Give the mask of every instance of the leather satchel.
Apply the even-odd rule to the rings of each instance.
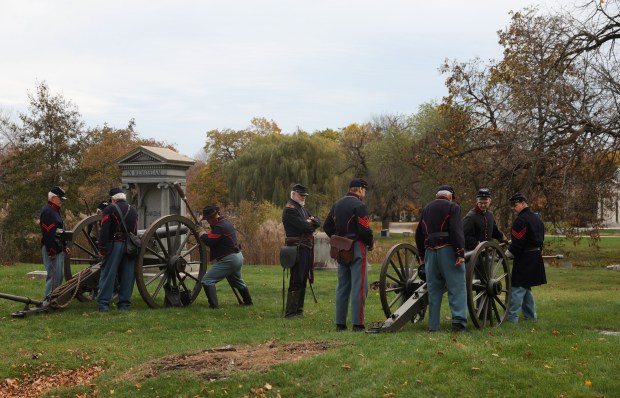
[[[297,261],[298,251],[298,246],[297,245],[293,246],[282,246],[280,250],[280,261],[282,268],[286,269],[294,267]]]
[[[353,245],[356,240],[349,239],[345,237],[339,236],[334,234],[330,238],[330,257],[336,260],[342,264],[348,264],[352,262],[354,254],[354,249]]]

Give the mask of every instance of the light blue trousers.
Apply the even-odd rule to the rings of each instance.
[[[135,264],[136,258],[131,258],[125,254],[126,242],[114,242],[107,247],[111,249],[105,256],[100,275],[99,285],[98,306],[100,311],[108,311],[114,290],[117,274],[119,279],[118,310],[128,310],[131,303],[131,298],[133,291],[135,279]]]
[[[537,320],[534,298],[530,288],[526,287],[512,287],[510,308],[506,319],[511,322],[519,322],[519,311],[521,309],[525,320]]]
[[[63,283],[64,273],[64,266],[65,254],[64,252],[58,253],[53,261],[50,258],[47,253],[47,248],[43,245],[41,251],[44,265],[47,273],[46,277],[45,292],[45,298],[57,287]]]
[[[338,264],[338,278],[336,290],[336,324],[346,325],[348,314],[349,300],[351,308],[351,319],[353,325],[364,325],[364,314],[365,300],[368,293],[367,266],[366,247],[363,242],[357,241],[354,244],[354,256],[353,261],[349,264]]]
[[[224,257],[215,262],[209,269],[201,281],[204,286],[213,285],[226,278],[232,287],[242,290],[246,288],[247,286],[242,277],[241,271],[243,263],[243,256],[241,252],[237,253],[234,253]]]
[[[465,263],[458,267],[455,266],[456,256],[453,248],[448,246],[434,250],[426,250],[425,258],[427,281],[429,304],[429,316],[428,329],[432,331],[439,330],[440,324],[440,311],[444,288],[447,288],[449,305],[452,316],[452,324],[460,324],[463,326],[467,326],[467,299],[465,275],[466,275]]]

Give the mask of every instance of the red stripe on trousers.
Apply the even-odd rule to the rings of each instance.
[[[359,325],[364,325],[364,301],[365,297],[364,297],[366,273],[366,268],[367,264],[365,247],[364,243],[360,241],[359,243],[362,260],[362,266],[361,270],[362,272],[362,276],[360,290],[360,305],[359,309],[360,313],[360,317],[359,317],[361,324]]]

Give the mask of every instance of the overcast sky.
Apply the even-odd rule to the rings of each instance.
[[[412,114],[425,102],[441,99],[447,92],[438,68],[446,58],[464,61],[477,57],[485,60],[501,58],[496,32],[509,25],[509,11],[537,4],[541,11],[559,10],[558,0],[360,0],[262,1],[258,0],[200,1],[123,0],[119,1],[0,0],[0,36],[2,40],[0,68],[0,110],[15,115],[27,109],[28,93],[33,93],[39,83],[45,81],[53,92],[76,104],[88,127],[107,125],[123,129],[132,117],[141,136],[167,141],[188,157],[196,156],[204,145],[207,131],[214,129],[244,129],[255,116],[274,120],[286,134],[300,129],[310,132],[327,128],[338,129],[350,124],[370,121],[373,116],[384,114]]]

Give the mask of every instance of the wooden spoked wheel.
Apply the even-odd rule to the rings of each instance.
[[[70,255],[65,255],[64,270],[64,277],[67,282],[80,271],[101,261],[97,246],[97,241],[100,227],[101,215],[94,215],[81,220],[72,231],[72,237],[70,247]],[[82,286],[76,296],[77,299],[83,302],[92,301],[96,292],[97,286],[97,282],[91,286]]]
[[[208,248],[200,241],[198,231],[194,222],[187,218],[179,215],[169,215],[160,218],[150,225],[141,238],[141,248],[136,264],[136,284],[142,297],[149,307],[154,308],[165,307],[166,292],[175,291],[179,292],[183,305],[190,305],[196,298],[202,289],[201,280],[206,272],[208,259]]]
[[[468,308],[471,321],[476,328],[483,328],[491,326],[499,326],[506,318],[510,304],[511,290],[510,270],[507,257],[501,246],[494,241],[487,241],[479,244],[474,250],[467,262],[467,270],[466,279]]]
[[[379,288],[380,298],[383,310],[386,317],[390,317],[405,301],[409,299],[418,288],[425,282],[420,279],[418,271],[420,265],[418,250],[413,245],[406,243],[402,243],[394,246],[389,250],[381,267],[380,273]],[[424,317],[425,307],[421,312],[412,317],[412,323]]]

